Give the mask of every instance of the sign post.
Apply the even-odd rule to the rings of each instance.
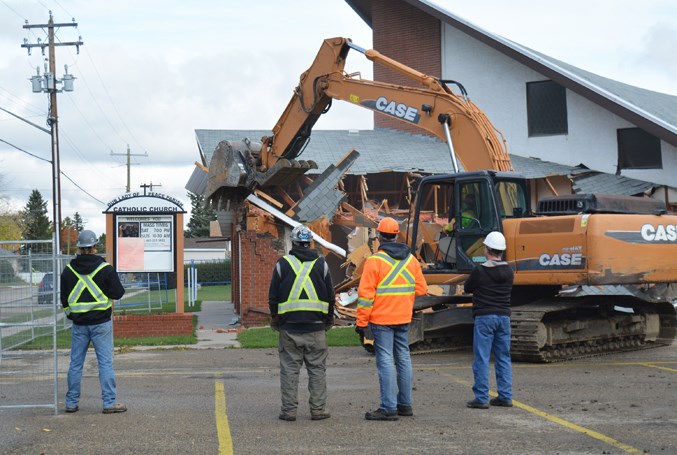
[[[127,193],[112,200],[105,211],[106,217],[106,247],[108,254],[108,262],[112,264],[118,273],[176,272],[176,313],[184,313],[184,266],[183,216],[186,212],[179,200],[160,193],[146,191],[146,185],[142,185],[144,192]]]

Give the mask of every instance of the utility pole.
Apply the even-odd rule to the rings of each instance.
[[[34,45],[24,38],[24,43],[20,46],[27,49],[30,56],[32,48],[40,47],[43,57],[47,47],[48,55],[44,76],[40,76],[40,67],[37,68],[37,74],[31,78],[33,93],[49,92],[49,114],[47,122],[50,127],[52,158],[53,190],[53,213],[56,236],[55,247],[57,253],[60,253],[61,203],[60,168],[58,130],[57,93],[63,91],[73,91],[73,83],[74,77],[68,73],[67,65],[65,69],[65,74],[61,80],[56,79],[55,46],[76,46],[79,54],[79,46],[84,45],[80,36],[77,41],[55,43],[55,28],[66,27],[78,27],[74,20],[70,23],[54,23],[51,10],[49,13],[49,20],[47,24],[30,25],[27,20],[23,28],[30,29],[36,28],[47,29],[48,38],[47,42],[41,41],[39,37]],[[63,90],[56,89],[56,84],[63,84]]]
[[[122,156],[126,155],[127,159],[127,176],[126,193],[130,193],[130,174],[131,160],[131,156],[142,156],[147,157],[147,153],[141,154],[131,154],[129,144],[127,146],[127,150],[126,154],[117,153],[117,154],[111,151],[111,156]]]

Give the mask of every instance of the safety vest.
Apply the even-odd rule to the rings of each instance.
[[[328,314],[329,303],[319,299],[315,288],[310,277],[310,273],[317,260],[302,262],[294,256],[290,255],[282,256],[290,265],[296,276],[287,300],[278,305],[278,314],[282,314],[297,311],[316,311],[324,314]],[[305,291],[307,298],[301,298],[303,291]]]
[[[378,284],[375,292],[375,296],[406,296],[415,294],[415,278],[406,267],[414,257],[410,254],[406,260],[398,260],[391,257],[384,252],[380,251],[375,254],[372,257],[383,261],[390,265],[391,269]],[[373,300],[369,300],[361,298],[358,301],[358,306],[367,308],[373,306]],[[399,277],[403,278],[398,283],[395,283]]]
[[[82,275],[76,272],[69,263],[67,267],[73,272],[77,279],[77,283],[73,288],[70,293],[67,300],[69,305],[65,310],[66,314],[75,313],[83,313],[91,311],[103,311],[111,308],[112,302],[103,292],[95,282],[94,279],[97,273],[110,264],[103,262],[92,272],[86,275]],[[83,302],[78,301],[82,294],[87,289],[93,297],[95,301]]]

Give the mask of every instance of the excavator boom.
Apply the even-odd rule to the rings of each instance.
[[[424,74],[391,59],[374,50],[365,50],[353,44],[349,38],[325,39],[309,69],[303,73],[290,101],[272,131],[273,135],[262,138],[260,147],[222,144],[214,153],[210,169],[207,197],[212,199],[221,187],[243,187],[251,190],[260,187],[289,184],[309,169],[317,168],[315,162],[297,161],[309,141],[312,129],[320,116],[328,111],[333,100],[342,100],[418,127],[427,131],[449,145],[454,172],[458,172],[457,155],[465,170],[492,169],[509,172],[512,168],[504,139],[483,112],[467,97],[461,85],[462,95],[456,94],[440,79]],[[347,55],[351,49],[358,51],[375,63],[391,69],[411,79],[412,87],[362,79],[359,74],[348,74],[344,71]]]

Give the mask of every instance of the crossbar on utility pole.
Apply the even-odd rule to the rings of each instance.
[[[126,193],[131,192],[130,179],[131,156],[142,156],[147,157],[147,153],[141,154],[131,154],[129,145],[127,145],[127,153],[115,153],[111,151],[111,156],[125,156],[126,154],[127,160],[127,176]]]
[[[80,38],[77,42],[65,42],[55,43],[55,28],[66,27],[77,27],[77,22],[55,24],[50,10],[48,23],[31,25],[27,23],[22,28],[27,29],[40,28],[47,29],[48,37],[47,43],[38,41],[38,44],[28,43],[25,38],[21,47],[28,49],[29,55],[33,48],[39,47],[44,55],[45,48],[48,48],[49,72],[50,77],[45,77],[44,84],[41,91],[45,91],[49,93],[50,98],[48,124],[50,128],[52,155],[53,193],[53,213],[56,236],[55,247],[57,253],[60,253],[60,231],[62,222],[61,207],[60,165],[59,152],[57,96],[57,82],[61,82],[56,79],[55,46],[76,46],[79,53],[79,46],[84,45]]]

